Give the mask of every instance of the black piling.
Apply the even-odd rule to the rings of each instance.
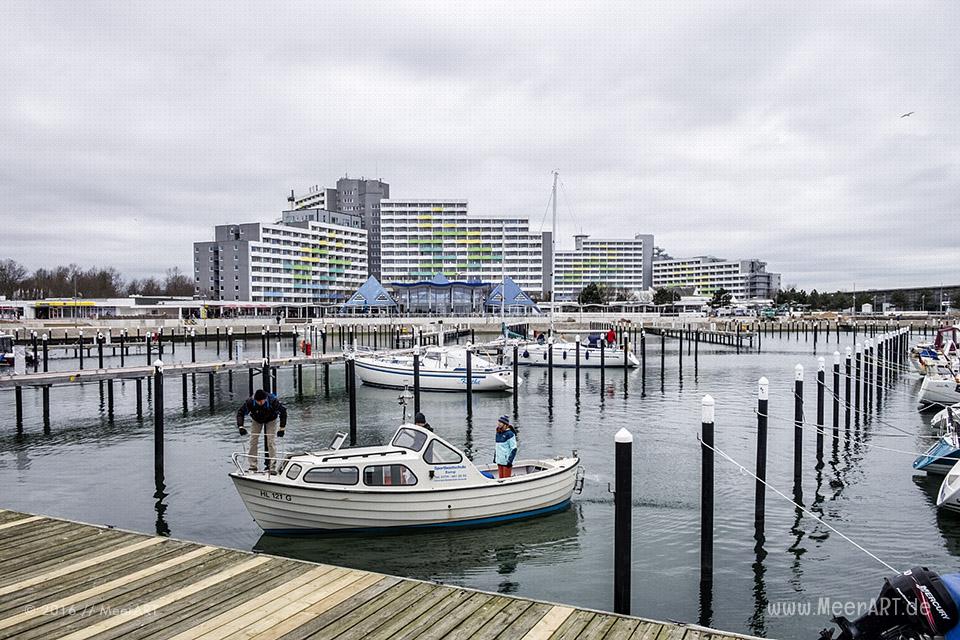
[[[345,362],[348,373],[349,411],[350,439],[351,446],[356,445],[357,423],[357,414],[356,383],[353,357],[348,357]]]
[[[84,368],[84,353],[83,332],[81,329],[78,333],[79,347],[79,367],[82,371]]]
[[[765,487],[767,448],[768,414],[769,383],[766,377],[761,377],[758,382],[757,431],[756,472],[757,479],[755,485],[755,523],[756,539],[763,537],[765,516]]]
[[[845,429],[849,430],[851,422],[851,395],[852,373],[852,351],[850,347],[846,347],[845,360]]]
[[[42,409],[43,423],[45,431],[49,429],[50,425],[50,385],[44,385],[42,389]]]
[[[138,377],[135,381],[136,395],[136,415],[138,419],[142,417],[143,392],[142,389],[142,379]]]
[[[817,385],[817,417],[816,454],[818,465],[822,462],[823,455],[824,433],[824,401],[825,379],[825,361],[823,357],[819,357],[818,362]]]
[[[153,401],[154,405],[154,451],[155,475],[159,476],[163,476],[164,456],[163,447],[164,431],[163,378],[163,361],[157,360],[155,364],[154,381],[154,387],[155,393]]]
[[[18,432],[22,430],[23,420],[22,391],[22,387],[18,385],[15,388],[15,413],[16,427]]]
[[[854,401],[854,408],[855,416],[859,416],[861,408],[861,393],[862,359],[862,345],[856,342],[855,366],[854,389],[855,400]]]
[[[705,395],[702,401],[701,462],[701,533],[700,556],[700,580],[701,586],[712,584],[713,570],[714,499],[714,401],[711,395]]]
[[[184,372],[181,376],[182,382],[182,393],[183,411],[187,413],[188,407],[188,403],[187,380],[187,374]]]
[[[414,412],[418,414],[421,410],[420,393],[420,349],[419,346],[414,348],[413,362],[414,378]]]
[[[553,338],[551,337],[547,339],[547,364],[548,374],[547,378],[548,382],[548,398],[552,401],[553,391]]]
[[[466,350],[466,407],[467,417],[472,416],[473,410],[473,406],[472,353],[472,344],[468,344]]]
[[[625,429],[621,429],[615,436],[615,486],[614,491],[615,511],[614,520],[614,612],[623,615],[629,615],[631,598],[632,501],[632,447],[633,435]]]
[[[209,406],[212,413],[215,409],[214,373],[212,371],[208,373],[208,384]]]
[[[579,398],[580,390],[580,361],[581,339],[580,335],[577,335],[575,339],[575,395]]]
[[[835,450],[838,446],[839,442],[839,413],[840,391],[840,361],[841,357],[839,351],[834,351],[833,378],[833,399],[832,406],[833,446]]]
[[[802,456],[803,434],[803,366],[799,364],[795,366],[795,388],[794,392],[795,398],[794,451],[794,467],[793,471],[794,489],[795,500],[799,502],[802,498]]]
[[[48,336],[45,332],[42,336],[43,367],[43,372],[48,372],[49,357],[48,350]]]
[[[518,345],[514,344],[513,347],[513,354],[512,367],[513,381],[514,403],[517,404],[517,395],[519,383],[518,356]]]

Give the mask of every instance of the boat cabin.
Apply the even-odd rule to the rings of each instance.
[[[513,468],[512,478],[498,479],[495,464],[477,466],[458,449],[430,430],[411,424],[404,424],[399,427],[387,445],[340,449],[343,434],[339,434],[331,448],[323,451],[290,455],[270,479],[281,484],[308,488],[350,489],[366,491],[399,490],[434,490],[484,484],[501,483],[551,470],[550,461],[517,461]],[[244,476],[243,467],[236,458],[235,462]]]

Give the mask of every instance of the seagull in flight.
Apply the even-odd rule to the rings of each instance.
[[[902,118],[910,116],[914,114],[914,111],[912,111],[901,115],[900,118]]]

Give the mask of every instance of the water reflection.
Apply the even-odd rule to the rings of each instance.
[[[255,551],[299,559],[416,578],[463,584],[472,576],[495,566],[502,593],[515,593],[518,585],[508,578],[522,565],[558,566],[580,557],[581,512],[577,505],[560,512],[519,522],[464,529],[456,528],[369,534],[357,533],[290,536],[262,535],[253,547]]]

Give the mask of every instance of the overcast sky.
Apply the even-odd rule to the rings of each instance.
[[[578,231],[608,238],[649,232],[673,256],[760,257],[788,283],[809,289],[956,284],[960,252],[960,4],[953,2],[670,2],[595,3],[248,3],[5,2],[0,33],[0,203],[2,254],[33,268],[51,264],[114,265],[130,277],[161,273],[170,265],[192,270],[192,241],[211,239],[213,224],[277,218],[288,192],[316,184],[332,186],[342,174],[384,178],[394,197],[464,197],[474,213],[524,215],[541,228],[554,167],[561,171],[561,247]]]

